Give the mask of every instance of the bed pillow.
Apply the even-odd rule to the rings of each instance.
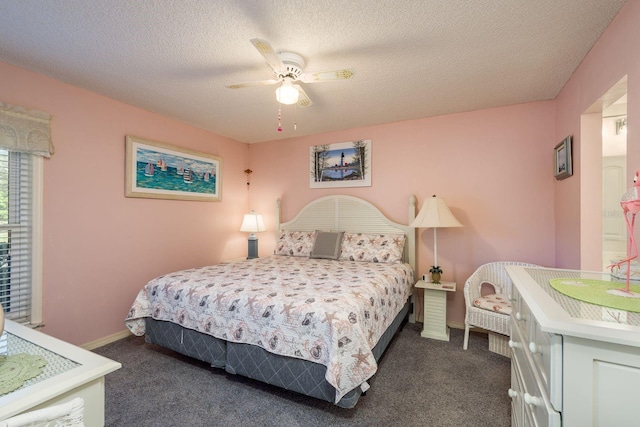
[[[396,263],[401,261],[406,238],[405,234],[376,234],[354,233],[345,232],[340,259],[342,261],[374,262],[387,263]]]
[[[313,248],[312,247],[310,258],[338,260],[341,252],[341,245],[343,238],[344,232],[331,232],[317,231]]]
[[[316,231],[288,231],[284,230],[281,231],[276,245],[275,254],[289,256],[309,257],[314,244]]]

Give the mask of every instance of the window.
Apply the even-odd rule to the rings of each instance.
[[[26,324],[38,325],[41,321],[41,200],[42,161],[41,157],[25,153],[15,152],[0,149],[0,303],[7,319]]]

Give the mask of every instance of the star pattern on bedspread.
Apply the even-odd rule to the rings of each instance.
[[[361,348],[358,352],[359,353],[350,355],[356,359],[356,366],[360,367],[363,363],[367,365],[370,365],[367,359],[371,353],[367,352],[363,353]]]
[[[334,321],[338,320],[336,316],[336,312],[326,312],[325,315],[325,319],[321,321],[324,323],[325,322],[331,323],[333,321]]]
[[[254,304],[256,303],[257,297],[258,296],[252,296],[247,299],[246,307],[247,305],[249,308],[250,313],[253,313],[254,311]]]
[[[188,299],[191,300],[194,294],[196,294],[198,290],[198,288],[194,287],[195,288],[191,288],[188,292]]]
[[[223,292],[217,294],[214,300],[214,303],[216,303],[218,308],[221,308],[224,298],[226,294]]]
[[[322,260],[274,255],[270,257],[217,265],[173,273],[150,281],[138,295],[125,321],[126,326],[137,335],[145,334],[145,317],[182,324],[186,328],[205,333],[224,340],[259,346],[270,352],[287,357],[301,358],[327,366],[325,378],[336,390],[336,401],[375,374],[377,367],[372,349],[409,297],[413,283],[413,272],[408,264]]]
[[[280,314],[286,314],[287,320],[290,320],[291,316],[291,309],[292,311],[296,303],[291,303],[287,304],[284,304],[282,311],[281,310]]]

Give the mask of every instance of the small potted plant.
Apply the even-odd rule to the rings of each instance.
[[[439,284],[441,279],[442,269],[438,266],[432,266],[429,271],[431,274],[432,283],[437,284]]]

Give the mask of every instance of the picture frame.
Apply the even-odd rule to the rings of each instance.
[[[222,178],[222,159],[217,156],[127,134],[126,138],[125,197],[179,200],[202,201],[212,202],[221,200]]]
[[[568,136],[554,147],[554,175],[557,180],[561,180],[569,177],[573,175],[572,162],[572,136]]]
[[[371,186],[371,139],[310,146],[309,187],[314,188],[362,187]]]

